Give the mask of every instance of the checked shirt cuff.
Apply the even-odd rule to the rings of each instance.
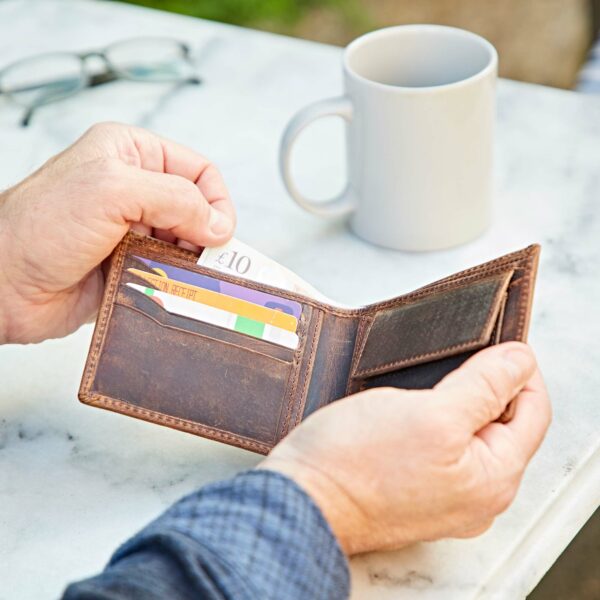
[[[209,485],[183,498],[119,549],[112,558],[109,567],[139,551],[153,550],[154,543],[164,548],[165,538],[183,536],[185,552],[194,554],[195,561],[187,561],[186,576],[193,579],[195,566],[200,579],[208,577],[225,598],[298,599],[344,599],[348,597],[350,582],[347,561],[328,524],[311,498],[291,479],[272,471],[252,470],[228,480]]]

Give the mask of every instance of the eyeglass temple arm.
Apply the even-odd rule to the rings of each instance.
[[[115,80],[119,79],[118,74],[108,71],[103,73],[92,76],[88,83],[88,87],[93,87],[114,81]],[[35,104],[26,110],[20,121],[20,125],[23,127],[28,127],[35,112],[39,105]],[[0,88],[0,94],[4,93]]]
[[[107,71],[93,75],[88,79],[87,87],[94,87],[115,81],[121,79],[118,73],[108,69]],[[39,105],[33,105],[26,110],[20,122],[22,127],[27,127],[30,123],[34,113],[38,106]],[[202,83],[202,79],[196,76],[191,76],[179,83],[200,84]],[[0,89],[0,95],[4,92]]]
[[[113,71],[107,71],[102,73],[96,74],[91,76],[87,84],[87,87],[94,87],[108,83],[125,78],[121,76],[117,73]],[[200,84],[202,81],[200,77],[194,76],[190,76],[182,81],[183,83]]]
[[[21,119],[20,124],[23,127],[27,127],[30,123],[34,113],[38,105],[34,105],[30,107],[29,106]]]

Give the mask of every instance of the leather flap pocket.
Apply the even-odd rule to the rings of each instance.
[[[359,336],[352,375],[353,379],[373,376],[481,348],[489,344],[504,301],[513,270],[508,270],[490,276],[435,288],[401,298],[398,303],[390,307],[379,308],[366,317],[364,333]]]

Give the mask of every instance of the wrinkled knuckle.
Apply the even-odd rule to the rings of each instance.
[[[95,123],[86,131],[85,136],[90,137],[104,137],[112,134],[117,131],[123,130],[126,126],[122,124],[116,122],[108,121],[103,122]]]
[[[96,159],[88,165],[85,171],[85,175],[86,181],[92,183],[95,197],[101,200],[113,200],[118,198],[121,194],[123,187],[123,165],[118,159],[108,157]]]
[[[94,165],[98,184],[105,186],[112,186],[116,183],[118,183],[118,178],[121,174],[124,166],[120,159],[113,157],[103,157],[94,161]]]
[[[176,177],[172,177],[169,181],[169,188],[168,192],[172,195],[177,198],[180,205],[180,209],[192,219],[199,218],[204,224],[208,219],[209,208],[208,203],[202,201],[198,190],[194,184],[182,178]]]
[[[207,202],[203,201],[197,187],[189,181],[184,180],[179,182],[179,185],[177,186],[178,192],[181,196],[186,208],[192,213],[196,213],[200,214],[202,218],[207,218],[210,208]]]

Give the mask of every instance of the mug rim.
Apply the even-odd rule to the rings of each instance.
[[[351,78],[362,84],[370,85],[388,91],[395,91],[399,93],[414,93],[419,94],[435,92],[463,86],[473,83],[488,76],[491,72],[495,72],[498,64],[498,53],[493,44],[483,37],[470,31],[456,27],[433,24],[408,24],[385,27],[369,32],[360,36],[348,44],[343,53],[343,64],[344,72]],[[350,67],[349,62],[350,54],[367,42],[375,38],[387,36],[400,31],[406,32],[411,30],[416,31],[442,31],[479,42],[488,52],[489,58],[485,66],[474,74],[460,80],[436,85],[422,86],[410,86],[394,85],[373,80],[358,73]]]

